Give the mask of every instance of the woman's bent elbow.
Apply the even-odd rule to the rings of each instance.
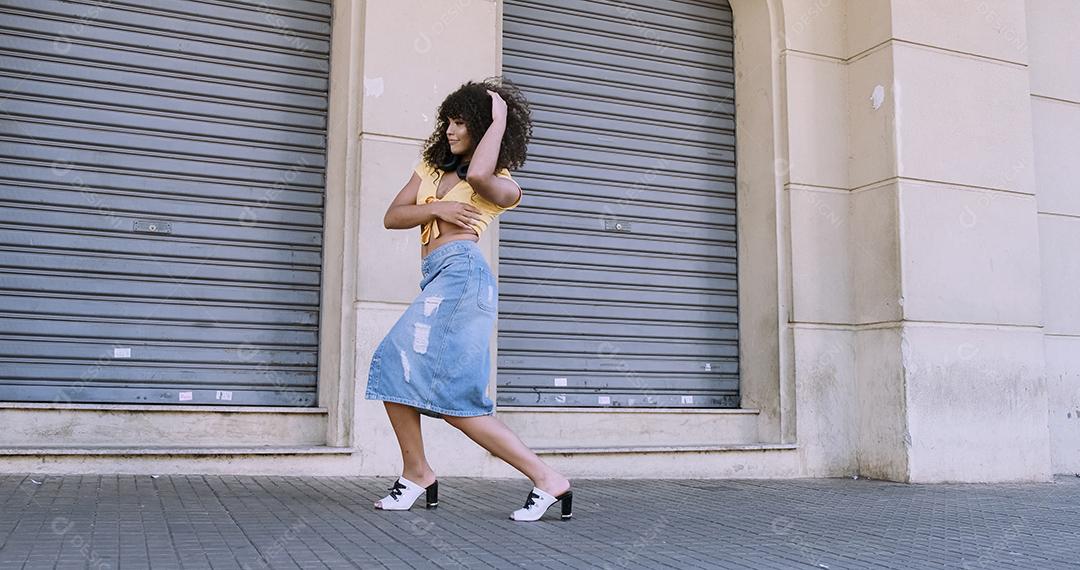
[[[409,225],[408,223],[394,217],[385,217],[383,223],[385,229],[407,229],[414,226]]]

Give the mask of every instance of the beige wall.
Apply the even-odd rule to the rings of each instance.
[[[767,477],[867,475],[906,481],[985,480],[1045,480],[1049,473],[1080,470],[1080,303],[1073,287],[1080,277],[1080,194],[1074,190],[1080,128],[1080,74],[1068,57],[1080,16],[1072,0],[988,0],[945,3],[929,0],[732,0],[736,28],[738,175],[742,407],[739,411],[499,409],[498,414],[549,460],[573,476]],[[441,98],[464,80],[499,73],[500,3],[489,0],[337,0],[333,38],[320,395],[320,408],[302,413],[248,409],[175,411],[85,406],[73,410],[0,407],[0,420],[28,426],[0,443],[21,448],[0,459],[5,471],[183,472],[394,475],[401,468],[397,448],[381,403],[363,400],[371,352],[420,289],[418,230],[385,230],[381,222],[386,206],[408,178]],[[441,421],[423,419],[431,461],[441,475],[518,476]],[[136,433],[141,425],[149,438],[129,439],[125,453],[87,455],[115,434]],[[480,242],[497,272],[497,223]],[[46,444],[68,446],[66,453],[32,453],[27,449]],[[257,451],[224,449],[220,434]]]
[[[1026,37],[1023,0],[1000,0],[949,6],[927,2],[893,2],[892,39],[880,47],[892,59],[895,117],[891,134],[896,146],[895,183],[903,322],[900,347],[907,408],[906,448],[910,480],[1045,480],[1050,475],[1046,388],[1040,330],[1042,319],[1038,230],[1035,202],[1027,58],[1022,47]]]
[[[1080,473],[1080,181],[1080,71],[1075,54],[1080,53],[1080,37],[1076,33],[1080,15],[1080,3],[1068,0],[1027,0],[1026,9],[1028,42],[1026,46],[1030,65],[1031,105],[1035,154],[1034,159],[1045,327],[1044,343],[1050,408],[1050,427],[1053,468],[1056,473]]]
[[[800,447],[822,447],[815,461],[853,462],[864,475],[907,481],[992,480],[1045,480],[1050,473],[1042,326],[1043,263],[1037,254],[1045,226],[1037,215],[1024,1],[1016,0],[975,2],[790,0],[783,2],[786,141],[785,186],[790,214],[791,284]]]

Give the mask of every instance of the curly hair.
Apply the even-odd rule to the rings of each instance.
[[[495,171],[505,168],[512,170],[525,164],[528,143],[532,134],[531,110],[528,102],[519,89],[508,80],[500,77],[491,77],[478,82],[469,81],[447,96],[439,106],[437,122],[434,131],[426,141],[422,156],[426,162],[434,166],[444,168],[456,163],[456,157],[451,152],[446,132],[451,118],[463,120],[474,145],[478,144],[492,123],[491,97],[486,90],[496,91],[507,103],[506,127],[501,143]]]

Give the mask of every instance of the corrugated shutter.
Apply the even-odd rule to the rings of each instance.
[[[736,407],[738,396],[733,37],[731,9],[725,1],[663,1],[507,0],[504,6],[503,73],[524,89],[534,108],[535,128],[527,165],[515,174],[527,194],[522,206],[500,217],[500,315],[498,339],[498,402],[503,405],[714,407]]]
[[[311,406],[315,402],[331,7],[328,2],[301,0],[220,1],[148,0],[75,1],[0,0],[0,91],[5,92],[0,120],[0,201],[0,401],[33,401]]]

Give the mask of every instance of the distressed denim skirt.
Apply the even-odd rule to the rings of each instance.
[[[372,356],[365,398],[400,403],[417,408],[421,413],[434,417],[487,415],[493,413],[494,405],[486,395],[491,363],[489,345],[497,316],[498,285],[477,244],[469,239],[450,241],[429,252],[421,261],[421,291],[379,344]]]

